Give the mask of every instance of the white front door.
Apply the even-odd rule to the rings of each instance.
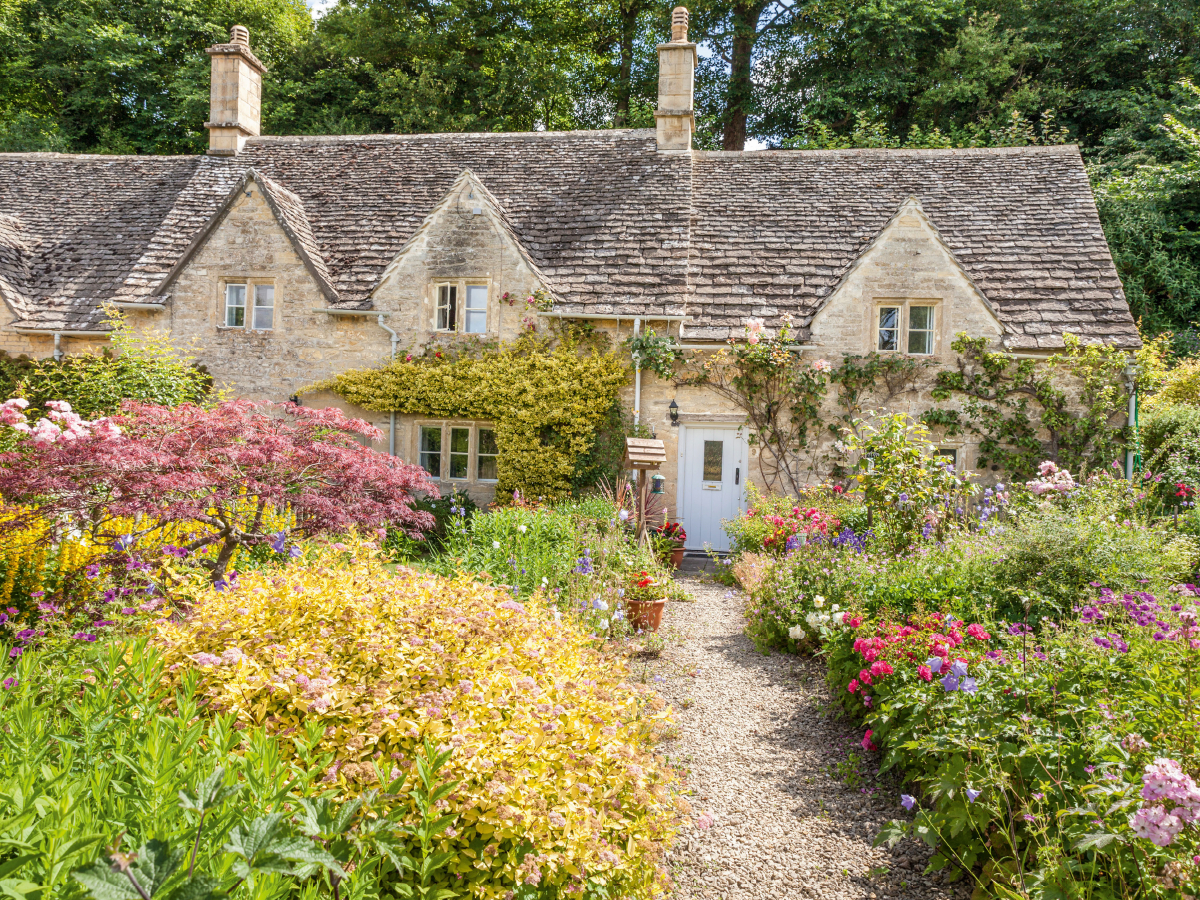
[[[703,549],[706,545],[720,552],[729,551],[729,540],[722,527],[722,520],[736,517],[744,509],[745,486],[748,458],[748,447],[743,431],[738,428],[682,426],[678,508],[679,517],[687,534],[686,547],[690,549]]]

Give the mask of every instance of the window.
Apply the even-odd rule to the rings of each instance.
[[[457,305],[458,289],[456,285],[444,284],[438,286],[438,297],[435,329],[439,331],[456,331],[457,317]]]
[[[940,461],[949,463],[956,471],[958,467],[958,452],[957,448],[938,448],[936,454]]]
[[[481,428],[478,432],[477,467],[476,476],[479,481],[497,481],[497,459],[498,451],[494,429]]]
[[[476,334],[487,333],[487,305],[488,289],[486,285],[467,285],[466,290],[466,300],[465,319],[463,332]]]
[[[936,322],[936,306],[928,303],[897,303],[878,306],[875,350],[882,352],[904,351],[912,355],[933,355],[935,346]]]
[[[484,481],[496,481],[498,452],[494,428],[489,425],[480,426],[457,423],[431,423],[419,425],[417,450],[420,466],[433,477],[441,480]]]
[[[253,329],[258,330],[267,330],[273,328],[274,298],[274,287],[270,285],[260,285],[254,285],[254,296]]]
[[[450,432],[450,444],[449,479],[467,479],[469,470],[470,436],[471,429],[467,427],[451,427]]]
[[[423,426],[420,430],[420,464],[432,477],[441,477],[442,426]]]
[[[245,313],[247,284],[227,284],[225,295],[225,326],[230,327],[245,327]]]
[[[719,440],[715,441],[705,440],[703,447],[703,464],[702,481],[707,482],[719,482],[723,480],[723,450],[724,442]]]
[[[908,353],[915,355],[929,355],[933,353],[934,341],[934,306],[909,306]]]

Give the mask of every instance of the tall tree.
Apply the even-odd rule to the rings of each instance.
[[[757,107],[754,73],[755,55],[765,44],[785,39],[804,7],[798,0],[697,0],[691,16],[696,38],[713,51],[702,67],[702,79],[711,83],[724,81],[718,121],[712,124],[720,128],[722,150],[744,150],[748,134],[748,124]]]
[[[294,51],[311,31],[312,21],[302,0],[0,0],[0,84],[0,150],[55,149],[90,152],[161,153],[195,152],[206,144],[203,126],[208,108],[209,60],[202,50],[213,43],[227,40],[232,24],[247,25],[255,51],[270,66]]]

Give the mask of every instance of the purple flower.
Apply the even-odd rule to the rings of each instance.
[[[909,500],[909,495],[905,492],[900,492],[898,499],[899,503],[906,504]]]
[[[973,677],[967,677],[962,680],[960,690],[969,694],[974,694],[977,690],[976,679]]]
[[[941,683],[946,692],[953,692],[959,689],[959,679],[951,672],[941,679]]]
[[[286,552],[287,547],[286,543],[287,537],[287,530],[282,530],[273,536],[270,542],[272,549],[277,553],[282,554]]]
[[[96,641],[96,636],[84,632],[80,632],[73,635],[73,639],[91,642]]]
[[[950,672],[960,679],[964,678],[967,673],[967,663],[963,660],[955,660],[950,667]]]
[[[10,649],[9,654],[10,658],[15,658],[20,657],[23,653],[23,649],[19,647],[14,647]]]
[[[970,787],[965,787],[965,792],[968,798],[968,801],[972,803],[981,795],[981,791],[971,789]]]
[[[901,805],[907,810],[912,810],[916,802],[915,797],[907,794],[901,794]]]
[[[3,683],[3,689],[8,690],[16,687],[19,683],[18,679],[14,677],[10,677],[5,679]]]
[[[302,554],[302,550],[297,546],[293,545],[289,550],[289,554],[290,558],[299,558]]]
[[[128,534],[117,539],[114,546],[119,551],[123,552],[129,549],[134,544],[136,539],[134,535]]]
[[[1105,638],[1097,636],[1092,639],[1096,645],[1104,649],[1111,649],[1112,645],[1110,641]]]
[[[941,672],[943,661],[940,657],[933,656],[926,660],[926,666],[928,666],[932,673],[936,674]]]
[[[98,564],[92,563],[86,567],[85,572],[86,577],[90,580],[93,580],[99,576],[100,568]]]

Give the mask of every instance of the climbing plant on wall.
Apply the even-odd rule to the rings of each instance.
[[[1072,469],[1111,463],[1121,455],[1130,436],[1125,426],[1127,352],[1116,348],[1085,343],[1068,333],[1065,350],[1045,361],[989,351],[987,340],[959,335],[952,348],[959,355],[955,368],[935,372],[931,396],[940,403],[920,416],[925,425],[940,427],[947,438],[967,434],[980,442],[979,465],[1019,476],[1033,471],[1041,460],[1049,459]],[[676,384],[702,385],[734,402],[744,413],[757,447],[761,477],[770,491],[797,493],[817,461],[811,444],[826,431],[840,437],[857,436],[863,414],[869,410],[887,411],[900,397],[930,387],[927,372],[937,363],[898,354],[844,355],[839,363],[805,359],[787,323],[772,337],[753,319],[745,341],[690,360]],[[837,478],[848,474],[836,458],[830,472]]]
[[[628,363],[618,354],[566,333],[555,341],[529,333],[511,344],[472,347],[456,353],[440,350],[417,356],[405,354],[380,369],[348,371],[311,387],[306,391],[329,390],[366,409],[432,417],[495,421],[499,454],[497,496],[503,498],[518,489],[524,496],[554,498],[569,494],[578,458],[592,448],[595,430],[606,420],[628,375]]]
[[[924,423],[943,427],[948,436],[968,434],[980,441],[979,465],[1019,474],[1033,471],[1041,460],[1049,459],[1073,471],[1109,464],[1120,459],[1130,438],[1125,422],[1127,396],[1123,374],[1128,362],[1127,352],[1112,346],[1084,343],[1078,336],[1064,334],[1065,350],[1045,360],[1017,357],[990,350],[987,338],[972,338],[960,333],[951,347],[959,356],[956,369],[938,371],[932,395],[936,401],[961,400],[961,408],[936,407],[922,414]]]

